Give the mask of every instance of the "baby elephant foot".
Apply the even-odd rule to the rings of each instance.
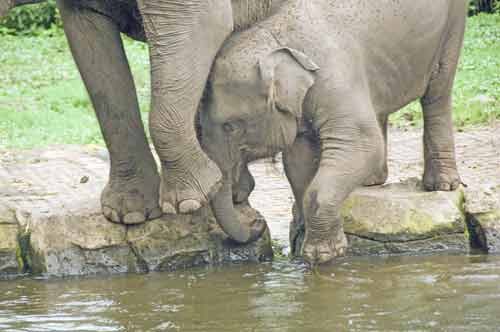
[[[160,217],[162,213],[159,204],[159,187],[160,179],[155,170],[147,175],[139,175],[132,177],[128,176],[127,179],[116,178],[111,178],[101,194],[101,199],[102,211],[105,217],[112,222],[126,224],[137,224]]]
[[[454,165],[448,167],[444,165],[438,166],[430,167],[424,171],[423,180],[424,189],[428,191],[452,191],[457,189],[462,183],[458,171]]]
[[[264,219],[257,219],[253,221],[253,222],[250,226],[250,235],[249,240],[246,242],[249,243],[256,241],[262,237],[264,233],[267,229],[267,224]]]
[[[320,239],[309,236],[306,230],[306,234],[302,248],[302,257],[309,265],[313,266],[325,264],[332,262],[337,257],[345,255],[347,244],[347,240],[343,231],[340,231],[337,236],[333,236],[330,238],[324,239]]]
[[[373,186],[380,185],[384,184],[387,180],[388,176],[388,171],[389,170],[385,169],[374,173],[367,178],[368,179],[364,181],[363,185],[366,186]]]
[[[167,214],[176,214],[177,212],[185,214],[194,212],[207,204],[211,197],[219,191],[221,184],[222,175],[217,165],[206,156],[204,161],[199,163],[186,164],[185,167],[179,167],[171,168],[164,166],[162,172],[161,197],[161,204],[163,212]]]

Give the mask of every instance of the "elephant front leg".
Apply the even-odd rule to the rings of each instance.
[[[318,169],[320,157],[320,150],[319,142],[313,138],[302,135],[296,138],[293,145],[283,153],[283,162],[285,173],[289,182],[294,195],[295,201],[292,210],[293,220],[290,226],[290,234],[289,234],[291,253],[295,256],[299,256],[304,235],[304,223],[303,202],[304,194],[307,189],[314,178]]]
[[[150,129],[153,142],[162,164],[162,182],[161,197],[163,210],[167,213],[188,213],[198,209],[209,200],[210,196],[218,190],[222,175],[216,164],[203,152],[197,139],[195,128],[195,117],[213,60],[224,40],[232,30],[232,12],[229,0],[139,0],[139,7],[144,20],[145,29],[150,49],[152,84],[152,107],[150,115]]]
[[[159,205],[159,186],[160,180],[154,160],[148,144],[140,116],[135,87],[123,47],[118,27],[110,19],[95,12],[76,7],[73,0],[59,0],[58,4],[64,24],[64,29],[68,39],[72,53],[92,101],[110,156],[110,174],[109,181],[101,195],[102,211],[107,218],[114,222],[133,224],[158,217],[162,214]]]
[[[255,187],[255,181],[253,177],[248,168],[248,164],[242,162],[239,168],[241,169],[237,173],[233,181],[233,202],[236,204],[241,204],[247,202],[250,195]]]
[[[375,119],[371,120],[368,114],[367,118],[357,119],[351,119],[355,116],[351,113],[348,117],[343,116],[339,117],[339,123],[332,125],[326,122],[320,130],[321,148],[321,156],[318,170],[311,183],[304,194],[303,205],[303,210],[305,222],[305,236],[301,252],[304,259],[312,265],[323,264],[331,261],[336,257],[344,255],[347,247],[347,240],[344,233],[340,213],[341,208],[345,200],[353,190],[364,182],[374,169],[382,168],[383,158],[383,138],[377,127]]]

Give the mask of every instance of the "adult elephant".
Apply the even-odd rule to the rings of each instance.
[[[218,188],[221,177],[221,171],[200,148],[195,131],[194,120],[210,69],[216,54],[224,40],[233,30],[246,27],[266,16],[270,10],[272,0],[68,0],[57,0],[67,38],[73,55],[91,99],[110,155],[111,164],[109,181],[101,196],[102,210],[105,216],[113,222],[136,224],[159,216],[162,212],[175,213],[189,213],[201,207]],[[148,41],[150,51],[152,99],[149,125],[152,139],[162,164],[162,188],[160,193],[160,181],[156,165],[149,147],[140,116],[136,90],[121,39],[120,31],[138,40]],[[0,0],[0,16],[16,5],[39,2],[41,0]]]

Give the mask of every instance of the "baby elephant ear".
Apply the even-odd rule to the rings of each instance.
[[[306,54],[294,49],[283,47],[273,51],[262,59],[259,64],[261,77],[270,108],[288,112],[298,118],[302,117],[302,105],[305,97],[308,91],[315,81],[315,74],[320,68]]]

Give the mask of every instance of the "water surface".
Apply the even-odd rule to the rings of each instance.
[[[218,269],[199,269],[183,272],[76,279],[40,280],[30,279],[0,282],[0,331],[199,331],[210,332],[239,331],[494,331],[500,331],[500,256],[435,256],[431,257],[401,257],[346,260],[334,266],[311,272],[301,265],[283,261],[260,265],[231,266]]]

